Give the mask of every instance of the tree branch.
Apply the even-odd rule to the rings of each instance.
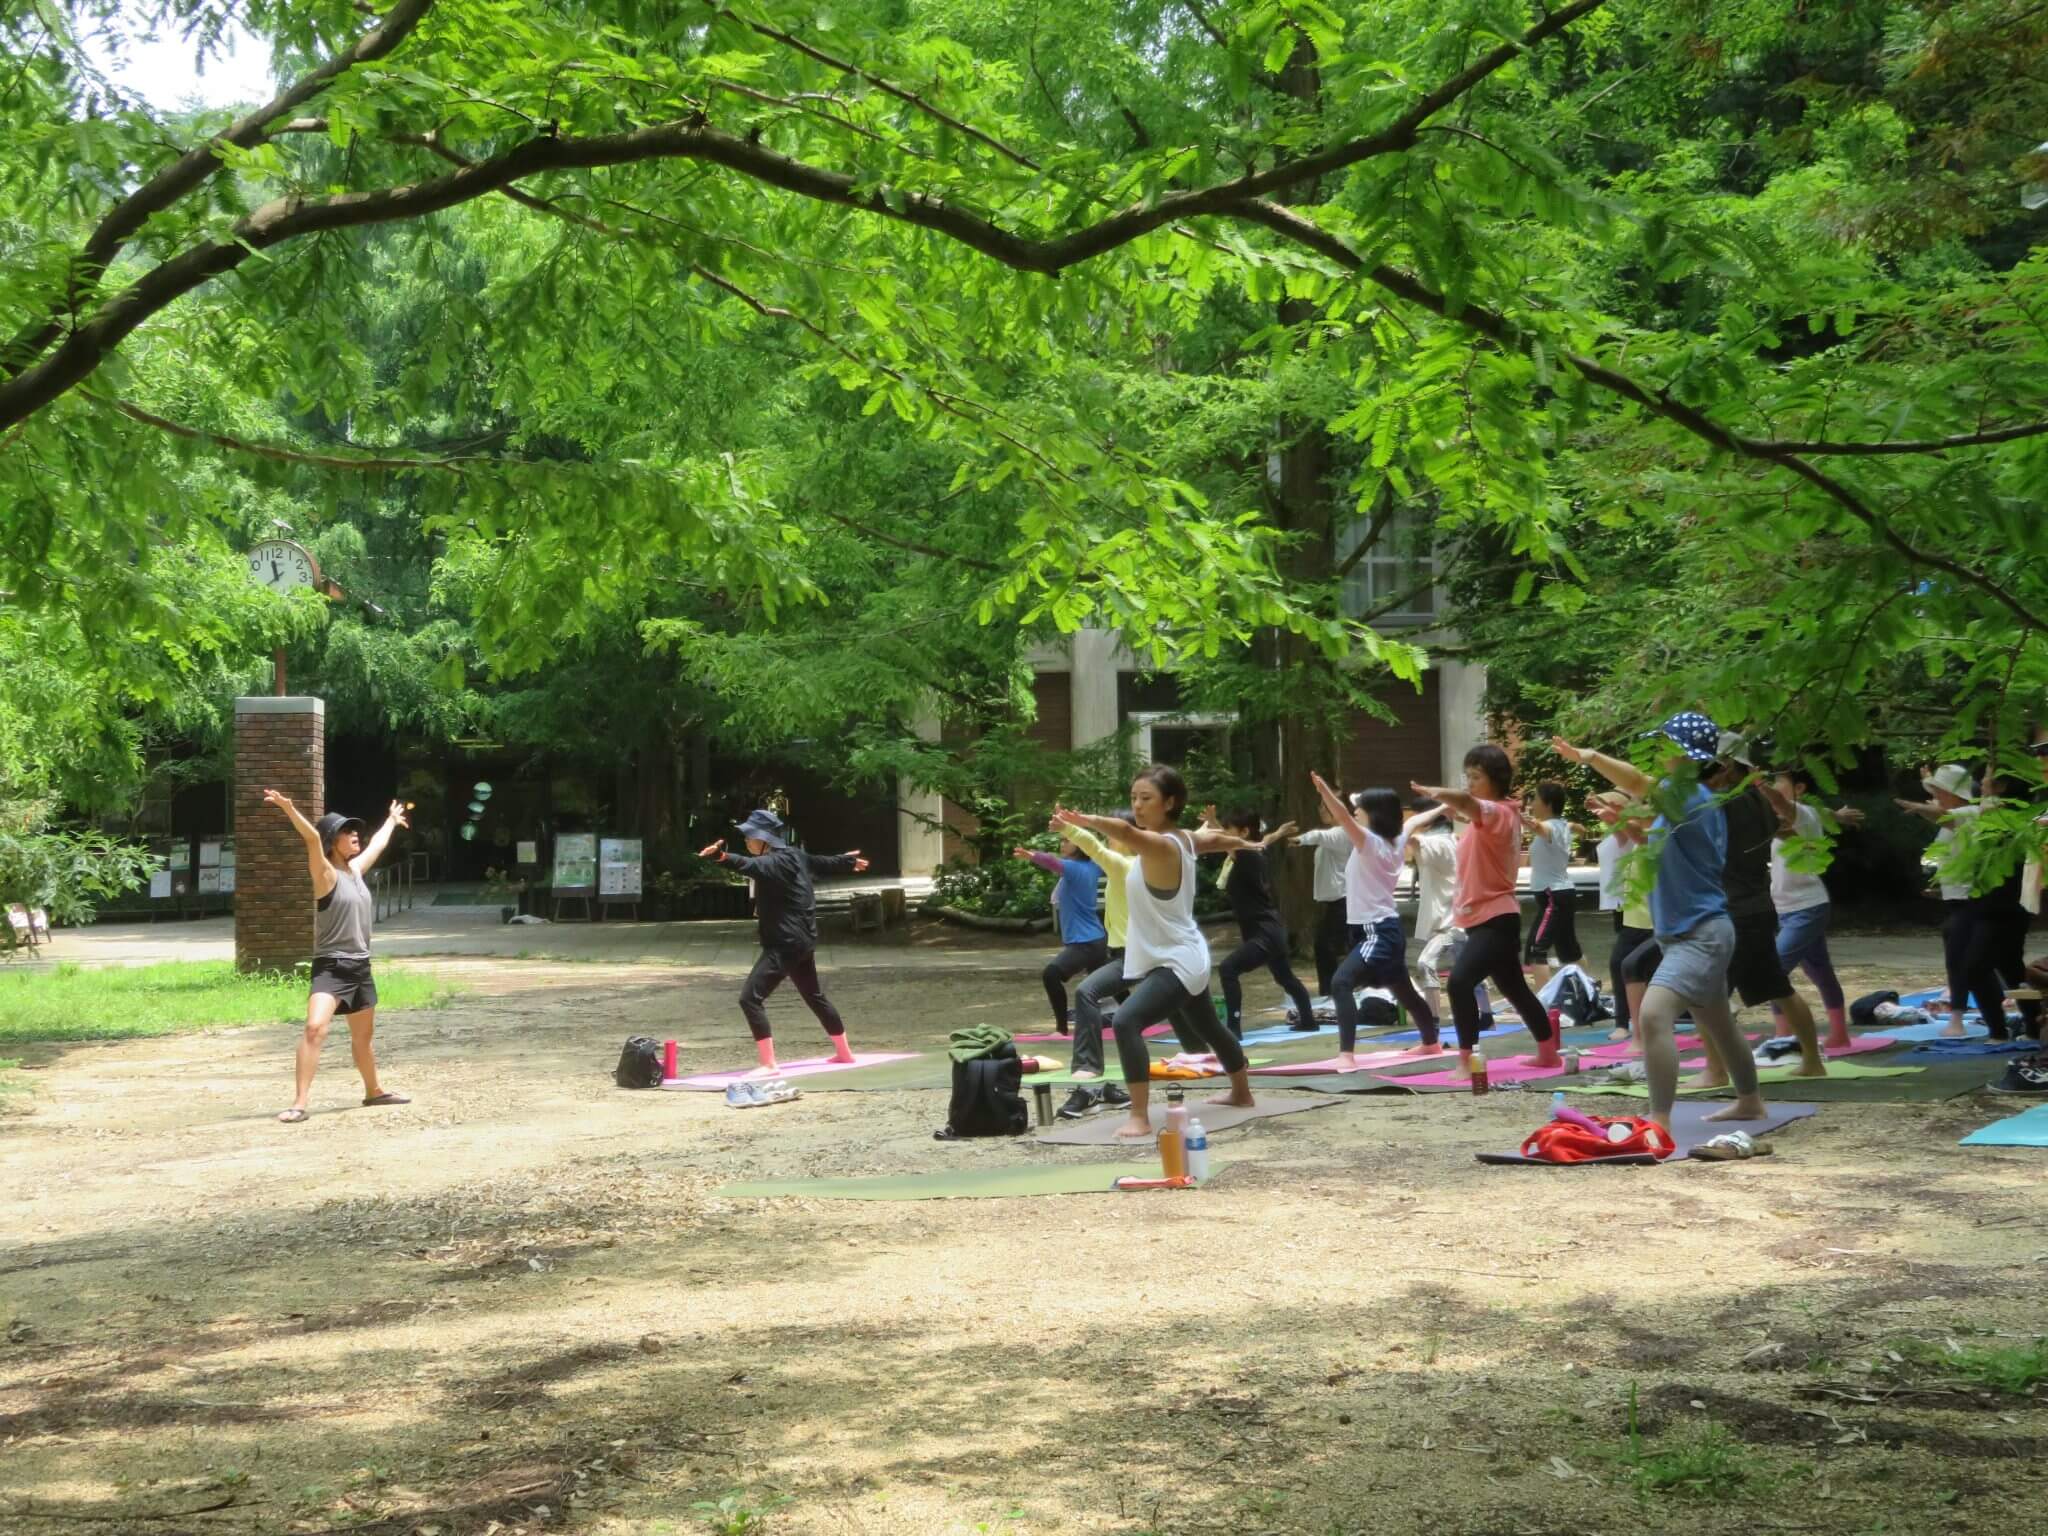
[[[437,458],[321,454],[248,440],[224,433],[194,427],[154,414],[128,401],[104,397],[88,390],[80,392],[88,399],[134,421],[180,438],[277,462],[316,468],[372,473],[430,471],[460,473],[469,464],[518,462],[487,455],[456,455]]]
[[[1739,457],[1778,465],[1812,484],[1910,562],[1946,573],[1993,598],[2031,631],[2038,621],[2022,600],[1989,577],[1912,544],[1850,488],[1786,449],[1737,434],[1662,390],[1654,390],[1595,359],[1564,350],[1560,355],[1570,368],[1595,385],[1674,423],[1712,446]],[[1505,349],[1527,356],[1533,338],[1499,312],[1469,303],[1457,308],[1409,274],[1383,264],[1369,267],[1345,242],[1291,210],[1264,200],[1242,204],[1242,215],[1364,277],[1380,287],[1444,319],[1480,333]]]
[[[1357,546],[1331,573],[1331,580],[1340,583],[1359,562],[1376,544],[1393,515],[1395,504],[1392,482],[1383,479],[1371,522]]]
[[[858,522],[822,504],[812,504],[812,509],[856,533],[901,550],[986,573],[1001,574],[1005,568],[991,562],[898,537]],[[951,497],[940,498],[942,503]]]
[[[249,148],[263,141],[268,124],[323,92],[336,79],[359,64],[378,60],[395,50],[423,19],[435,0],[399,0],[385,18],[348,48],[308,73],[270,101],[160,171],[111,209],[72,259],[67,290],[61,305],[32,329],[15,336],[0,353],[0,369],[10,376],[18,373],[46,351],[63,330],[66,317],[75,314],[113,258],[153,215],[172,206],[223,168],[223,147]]]
[[[1863,456],[1932,454],[1960,448],[1994,445],[2048,434],[2048,421],[2038,422],[1934,439],[1859,443],[1829,441],[1749,440],[1756,448],[1776,453]]]

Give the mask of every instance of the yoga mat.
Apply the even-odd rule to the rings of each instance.
[[[1964,1037],[1946,1036],[1947,1023],[1943,1021],[1931,1021],[1920,1025],[1879,1025],[1895,1042],[1924,1042],[1946,1038],[1988,1038],[1989,1030],[1980,1023],[1966,1023]]]
[[[787,1197],[879,1201],[997,1198],[1070,1194],[1113,1193],[1112,1184],[1119,1177],[1154,1178],[1161,1174],[1156,1157],[1140,1162],[1049,1163],[1008,1168],[944,1170],[921,1174],[756,1181],[730,1184],[713,1191],[724,1198],[764,1198]],[[1212,1179],[1225,1161],[1212,1155],[1210,1162]]]
[[[1533,1054],[1488,1060],[1488,1080],[1492,1086],[1565,1076],[1564,1066],[1538,1066]],[[1431,1088],[1449,1088],[1470,1090],[1472,1076],[1454,1067],[1448,1070],[1409,1074],[1381,1079],[1390,1084],[1413,1091]]]
[[[1659,1159],[1644,1153],[1594,1159],[1584,1164],[1562,1164],[1524,1156],[1518,1149],[1503,1153],[1478,1153],[1477,1160],[1486,1164],[1568,1168],[1581,1166],[1648,1165],[1687,1160],[1692,1147],[1732,1130],[1743,1130],[1753,1137],[1774,1131],[1795,1120],[1810,1117],[1818,1112],[1816,1103],[1788,1102],[1772,1103],[1765,1119],[1715,1122],[1705,1118],[1716,1110],[1706,1103],[1679,1103],[1674,1106],[1671,1129],[1677,1148],[1669,1159]]]
[[[1068,1087],[1081,1082],[1096,1084],[1105,1082],[1124,1083],[1126,1079],[1113,1051],[1106,1062],[1104,1074],[1094,1078],[1076,1078],[1069,1072],[1027,1074],[1024,1079],[1025,1086],[1040,1082]],[[1204,1078],[1150,1079],[1155,1088],[1164,1088],[1177,1082],[1186,1085],[1202,1085],[1224,1081],[1227,1076],[1220,1072]],[[1255,1068],[1270,1062],[1271,1058],[1262,1056],[1247,1056],[1248,1065]]]
[[[1441,1061],[1446,1053],[1442,1050],[1426,1053],[1418,1048],[1413,1050],[1359,1052],[1356,1057],[1357,1065],[1349,1071],[1360,1073],[1414,1062]],[[1340,1074],[1339,1058],[1335,1056],[1316,1060],[1287,1062],[1252,1069],[1252,1076],[1312,1076]]]
[[[1639,1059],[1640,1054],[1633,1041],[1606,1042],[1590,1050],[1581,1050],[1582,1061],[1588,1065],[1611,1065],[1622,1061]],[[1744,1038],[1754,1047],[1766,1038],[1760,1033],[1747,1033]],[[1697,1036],[1688,1034],[1679,1036],[1689,1047],[1697,1045]]]
[[[1418,1029],[1390,1033],[1376,1034],[1371,1037],[1374,1043],[1420,1043],[1422,1036]],[[1479,1038],[1484,1039],[1526,1032],[1525,1026],[1518,1019],[1511,1023],[1497,1023],[1491,1028],[1482,1030]],[[1455,1041],[1455,1030],[1450,1019],[1446,1017],[1439,1021],[1441,1037],[1447,1040]]]
[[[1195,1100],[1189,1103],[1191,1118],[1201,1120],[1206,1133],[1212,1136],[1254,1120],[1332,1107],[1336,1101],[1298,1098],[1278,1099],[1265,1098],[1251,1108],[1212,1105]],[[1074,1146],[1131,1146],[1129,1142],[1118,1142],[1115,1132],[1128,1118],[1120,1111],[1107,1111],[1092,1119],[1041,1131],[1035,1138],[1040,1144]],[[1164,1125],[1164,1104],[1155,1100],[1152,1111],[1154,1127]]]
[[[1071,1033],[1046,1032],[1012,1034],[1013,1041],[1019,1043],[1038,1043],[1071,1042]],[[1148,1039],[1171,1036],[1171,1025],[1161,1023],[1146,1028],[1141,1034]],[[1113,1025],[1103,1025],[1102,1034],[1105,1041],[1114,1037]]]
[[[1928,1040],[1901,1054],[1898,1060],[1957,1059],[2029,1052],[2041,1049],[2041,1042],[2028,1038],[2000,1041],[1982,1038]]]
[[[2048,1147],[2048,1104],[2037,1104],[2023,1112],[1995,1122],[1969,1134],[1961,1139],[1960,1145],[2040,1147]]]
[[[785,1078],[803,1078],[912,1059],[919,1053],[856,1053],[853,1062],[841,1062],[825,1057],[800,1060],[784,1064],[779,1068],[779,1075]],[[731,1083],[748,1077],[750,1068],[691,1075],[664,1082],[661,1087],[673,1091],[722,1091]]]
[[[1852,1062],[1845,1062],[1830,1068],[1829,1079],[1794,1078],[1792,1066],[1759,1067],[1760,1084],[1797,1083],[1801,1090],[1837,1079],[1880,1078],[1907,1077],[1919,1072],[1919,1068],[1902,1066],[1874,1067]],[[1597,1084],[1574,1090],[1589,1094],[1648,1098],[1648,1089],[1646,1084]],[[1716,1094],[1731,1095],[1733,1090],[1729,1088],[1702,1089],[1681,1087],[1679,1096]]]
[[[1246,1045],[1280,1043],[1292,1040],[1313,1040],[1319,1035],[1328,1035],[1338,1032],[1335,1023],[1320,1026],[1312,1030],[1297,1030],[1285,1025],[1269,1026],[1246,1032],[1241,1038],[1241,1043]]]

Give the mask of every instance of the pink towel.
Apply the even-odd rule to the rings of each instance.
[[[788,1079],[909,1059],[919,1053],[856,1053],[852,1062],[840,1062],[828,1057],[803,1060],[780,1065],[779,1075]],[[675,1079],[663,1085],[721,1090],[733,1082],[747,1078],[750,1068],[730,1071],[700,1074]]]

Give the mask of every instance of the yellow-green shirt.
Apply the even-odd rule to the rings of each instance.
[[[1127,934],[1127,912],[1124,876],[1133,862],[1133,856],[1120,852],[1091,829],[1080,827],[1063,828],[1064,834],[1095,861],[1105,871],[1106,880],[1104,920],[1110,947],[1120,949],[1125,946]]]

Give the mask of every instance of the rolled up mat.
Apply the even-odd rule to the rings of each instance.
[[[1336,1098],[1263,1098],[1253,1107],[1224,1106],[1201,1102],[1199,1097],[1189,1100],[1190,1118],[1199,1119],[1210,1137],[1256,1120],[1337,1106]],[[1108,1110],[1092,1119],[1041,1131],[1035,1139],[1041,1144],[1071,1146],[1130,1146],[1134,1143],[1119,1140],[1116,1133],[1127,1117],[1122,1110]],[[1155,1094],[1152,1106],[1152,1123],[1155,1130],[1164,1126],[1165,1106],[1161,1097]]]
[[[853,1062],[841,1062],[828,1057],[805,1059],[780,1065],[776,1075],[786,1078],[803,1078],[829,1073],[846,1072],[861,1068],[914,1059],[919,1053],[856,1053]],[[677,1091],[723,1091],[729,1084],[746,1078],[753,1069],[733,1069],[728,1071],[696,1074],[664,1082],[662,1088]]]
[[[1676,1148],[1669,1158],[1659,1159],[1647,1154],[1630,1154],[1608,1158],[1595,1158],[1579,1164],[1562,1164],[1523,1155],[1519,1148],[1503,1153],[1482,1152],[1475,1155],[1481,1163],[1559,1168],[1586,1166],[1640,1165],[1687,1160],[1693,1147],[1722,1134],[1738,1129],[1752,1136],[1767,1134],[1793,1121],[1815,1115],[1819,1106],[1813,1103],[1783,1101],[1769,1104],[1767,1117],[1758,1120],[1712,1121],[1706,1117],[1717,1112],[1716,1106],[1698,1102],[1680,1102],[1674,1106],[1671,1129]]]
[[[1982,1146],[2048,1147],[2048,1104],[2036,1104],[2024,1112],[1995,1122],[1963,1137],[1959,1144]]]
[[[1154,1156],[1142,1162],[1052,1162],[1008,1168],[941,1170],[928,1173],[858,1177],[756,1181],[728,1184],[712,1192],[723,1198],[796,1198],[884,1201],[1002,1198],[1070,1194],[1114,1193],[1114,1181],[1121,1177],[1157,1177],[1160,1163]],[[1212,1180],[1225,1161],[1212,1156],[1210,1162]]]

